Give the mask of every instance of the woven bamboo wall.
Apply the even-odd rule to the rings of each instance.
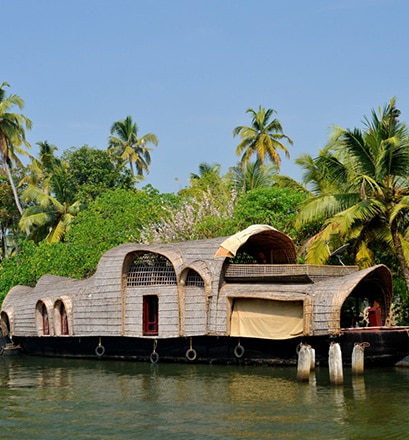
[[[312,330],[314,335],[327,334],[339,334],[341,330],[340,323],[340,316],[343,303],[360,282],[369,287],[374,283],[381,285],[382,283],[384,292],[382,296],[381,305],[383,321],[386,325],[389,323],[389,315],[392,299],[392,280],[390,272],[384,265],[379,265],[358,272],[352,273],[340,278],[335,278],[314,284],[309,289],[309,293],[313,298],[313,326]],[[373,293],[368,291],[367,296]]]
[[[390,272],[384,265],[357,272],[355,268],[330,268],[311,266],[300,269],[300,265],[254,265],[253,278],[250,265],[234,268],[225,279],[229,259],[224,256],[215,256],[225,237],[212,239],[162,245],[147,246],[129,243],[113,248],[103,255],[93,276],[85,280],[75,280],[47,275],[41,278],[35,288],[19,286],[11,289],[1,308],[9,317],[12,334],[34,336],[40,334],[42,322],[39,318],[37,303],[40,299],[47,307],[51,331],[50,335],[56,334],[56,316],[53,307],[59,299],[65,304],[69,319],[69,333],[78,336],[143,336],[143,295],[157,295],[159,304],[159,338],[202,335],[228,335],[232,300],[236,297],[264,298],[286,301],[304,301],[304,334],[337,334],[340,330],[340,312],[343,302],[358,284],[369,279],[384,286],[385,294],[383,309],[388,311],[392,298],[392,288]],[[169,261],[175,276],[175,285],[145,285],[127,286],[126,275],[136,256],[147,252],[160,255]],[[189,271],[194,271],[203,281],[203,285],[187,285],[186,281]],[[259,239],[252,239],[253,246],[261,246],[263,242]],[[247,249],[250,253],[254,250],[247,242]],[[243,276],[243,268],[249,271]]]

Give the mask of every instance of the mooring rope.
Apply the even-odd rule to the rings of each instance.
[[[357,347],[358,347],[363,351],[366,349],[364,348],[370,347],[370,343],[368,342],[357,342],[353,345]]]

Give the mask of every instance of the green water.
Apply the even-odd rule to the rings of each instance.
[[[327,369],[318,369],[308,383],[297,382],[295,368],[219,366],[175,364],[151,364],[124,362],[53,359],[17,356],[0,358],[0,436],[5,439],[214,439],[349,439],[409,439],[409,417],[407,408],[409,393],[409,369],[366,369],[364,376],[359,378],[353,377],[348,370],[344,371],[345,378],[343,386],[330,386]]]

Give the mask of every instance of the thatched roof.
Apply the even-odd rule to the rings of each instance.
[[[296,264],[295,246],[290,237],[267,225],[253,225],[242,232],[226,237],[175,243],[151,245],[129,243],[118,246],[106,252],[101,258],[95,274],[88,279],[76,280],[48,275],[43,276],[34,288],[17,286],[10,290],[2,305],[2,312],[8,316],[12,333],[35,336],[39,334],[38,305],[40,301],[48,310],[51,322],[56,316],[54,312],[55,305],[63,302],[70,317],[69,325],[71,334],[88,335],[144,336],[142,330],[142,299],[144,295],[157,295],[160,299],[161,324],[159,337],[173,337],[203,334],[224,335],[229,334],[229,325],[234,299],[250,298],[303,303],[304,334],[338,334],[341,330],[340,317],[343,304],[349,296],[366,297],[375,300],[381,305],[384,323],[388,323],[390,306],[392,301],[392,277],[387,267],[381,265],[360,271],[356,267],[334,266],[313,266]],[[128,283],[130,270],[139,270],[136,262],[145,256],[153,257],[148,262],[151,270],[141,282]],[[236,259],[243,254],[255,257],[261,252],[267,256],[268,264],[243,263]],[[174,282],[166,284],[161,268],[155,269],[155,261],[165,261]],[[161,282],[150,282],[150,275]],[[201,281],[196,284],[186,281],[193,280]]]
[[[235,234],[229,237],[222,242],[215,255],[217,257],[234,257],[239,249],[246,252],[253,254],[261,251],[272,256],[275,264],[296,264],[296,249],[294,244],[290,237],[274,228],[267,225],[252,225],[246,229]]]
[[[312,297],[314,306],[313,316],[314,314],[313,330],[314,334],[339,334],[341,330],[340,319],[341,309],[346,299],[353,293],[357,296],[365,297],[375,299],[380,303],[383,316],[383,322],[388,324],[390,317],[389,315],[393,296],[392,277],[388,268],[383,265],[378,265],[341,277],[329,279],[311,285],[308,290],[308,294]]]

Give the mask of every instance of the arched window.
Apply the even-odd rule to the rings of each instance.
[[[61,328],[61,334],[64,335],[68,335],[69,333],[68,322],[68,318],[65,307],[63,302],[61,302],[60,306],[60,310]]]
[[[42,326],[42,334],[44,335],[48,335],[50,334],[49,319],[47,309],[45,304],[43,302],[41,306]]]
[[[203,279],[199,274],[199,273],[192,269],[189,269],[189,271],[187,275],[185,285],[188,287],[199,287],[203,288],[204,287],[204,283]]]
[[[128,270],[126,280],[127,287],[147,286],[166,285],[176,285],[177,281],[176,274],[173,265],[169,259],[162,255],[151,252],[145,252],[137,255]]]
[[[35,314],[37,333],[40,336],[46,335],[47,336],[51,334],[50,317],[48,312],[47,305],[48,300],[39,300],[36,305]],[[50,308],[50,304],[49,305]]]
[[[69,335],[69,327],[67,311],[64,302],[61,300],[57,300],[54,307],[55,319],[55,334],[58,335]]]

